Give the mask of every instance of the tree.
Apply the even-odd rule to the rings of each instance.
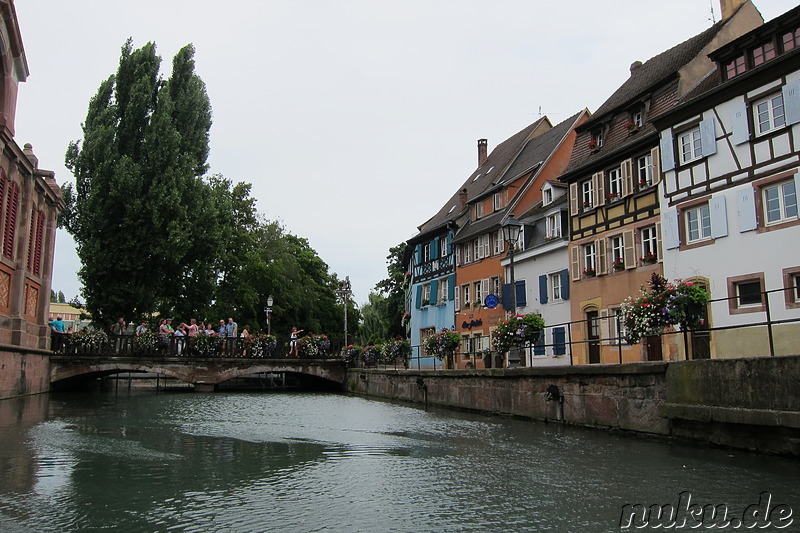
[[[66,165],[75,175],[75,187],[66,187],[67,208],[59,222],[74,236],[82,265],[79,272],[87,307],[95,321],[109,323],[114,317],[125,315],[135,319],[158,310],[168,312],[194,290],[207,291],[215,281],[207,265],[214,262],[212,246],[197,235],[214,216],[209,185],[200,178],[206,169],[211,114],[210,105],[203,82],[194,72],[194,48],[188,44],[173,59],[172,77],[165,81],[159,74],[160,60],[153,42],[133,51],[130,38],[123,47],[117,72],[103,82],[89,104],[81,141],[71,142],[66,155]]]
[[[405,327],[401,323],[405,308],[405,289],[406,273],[403,262],[407,244],[403,242],[394,247],[390,248],[387,258],[387,269],[388,277],[376,284],[375,288],[385,298],[385,302],[380,306],[380,311],[383,315],[383,319],[387,325],[387,338],[393,338],[399,336],[406,337]]]

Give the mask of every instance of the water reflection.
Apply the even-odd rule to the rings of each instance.
[[[792,460],[665,443],[567,427],[435,410],[427,412],[411,407],[344,396],[315,394],[137,394],[120,396],[96,394],[34,397],[0,403],[0,531],[89,531],[103,529],[133,531],[614,531],[625,503],[661,504],[677,500],[678,492],[688,490],[705,503],[727,503],[737,510],[757,501],[763,489],[800,511],[800,465]]]

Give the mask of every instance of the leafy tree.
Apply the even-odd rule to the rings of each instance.
[[[59,221],[74,237],[82,264],[79,272],[87,307],[95,320],[108,323],[113,317],[125,315],[134,318],[156,311],[169,312],[194,292],[207,292],[209,297],[214,279],[206,265],[214,263],[212,245],[197,233],[214,217],[209,185],[200,178],[206,169],[211,112],[204,84],[194,72],[194,48],[189,44],[174,57],[172,77],[165,81],[159,76],[160,59],[152,42],[134,51],[130,38],[123,47],[117,72],[102,83],[90,103],[83,129],[83,140],[70,143],[66,156],[66,166],[75,174],[75,188],[67,187],[64,196],[69,206]]]
[[[357,336],[359,344],[363,346],[371,342],[378,342],[395,337],[389,333],[391,329],[390,318],[388,311],[388,299],[380,294],[370,292],[367,304],[362,307],[362,321],[359,328]]]
[[[399,336],[405,337],[406,333],[404,327],[401,323],[405,308],[405,285],[406,273],[403,263],[403,257],[406,250],[406,243],[404,242],[390,249],[387,258],[387,277],[376,284],[375,288],[386,299],[379,308],[387,327],[387,338],[393,338]],[[372,297],[369,302],[372,303]]]

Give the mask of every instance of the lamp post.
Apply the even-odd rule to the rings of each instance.
[[[267,299],[267,305],[264,310],[266,315],[267,322],[268,328],[268,335],[271,335],[271,318],[272,306],[274,301],[272,295],[269,295]]]
[[[347,312],[348,296],[352,293],[350,280],[348,275],[340,284],[340,288],[335,291],[337,295],[341,296],[343,300],[344,314],[344,342],[345,348],[348,344],[348,331]]]
[[[517,304],[515,278],[514,265],[514,253],[516,244],[518,241],[522,227],[522,223],[518,220],[514,218],[513,214],[509,214],[509,216],[502,224],[503,238],[510,248],[508,253],[509,259],[511,305],[512,313],[516,315]],[[515,352],[513,360],[511,352],[509,352],[509,367],[513,361],[514,364],[519,362],[518,356]]]

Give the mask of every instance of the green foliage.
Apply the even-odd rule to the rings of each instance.
[[[532,313],[532,314],[514,316],[500,323],[492,332],[492,340],[494,348],[499,352],[503,353],[516,346],[521,346],[526,343],[535,343],[538,339],[545,324],[544,320],[540,315]]]
[[[380,318],[380,323],[387,329],[383,337],[392,338],[399,336],[406,337],[406,330],[402,318],[405,311],[405,289],[404,284],[406,279],[403,259],[407,244],[403,242],[389,249],[389,254],[386,259],[388,277],[377,283],[375,287],[382,299],[375,302],[375,312]],[[374,304],[370,295],[370,305]]]
[[[428,354],[432,355],[441,360],[448,355],[453,355],[455,351],[460,345],[461,341],[461,337],[457,332],[446,329],[442,329],[441,331],[430,336],[425,339],[424,344],[425,349]]]

